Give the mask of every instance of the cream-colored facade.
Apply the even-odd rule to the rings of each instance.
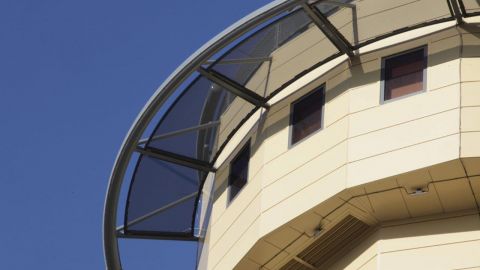
[[[367,45],[352,58],[339,57],[305,74],[275,97],[268,110],[263,109],[245,123],[229,143],[216,165],[213,208],[199,268],[216,270],[237,269],[480,269],[480,29],[473,18],[463,26],[447,22],[410,31]],[[381,76],[382,58],[426,45],[428,60],[424,91],[405,97],[385,102],[381,100],[382,85]],[[317,58],[315,46],[322,46],[323,40],[312,40],[310,33],[319,29],[312,27],[273,52],[269,81],[262,81],[266,68],[260,68],[250,82],[249,88],[276,89],[280,85],[276,81],[311,64]],[[325,85],[326,95],[322,129],[293,146],[289,143],[291,103],[321,85]],[[250,140],[251,146],[248,182],[231,202],[228,197],[229,164],[241,147]],[[230,132],[229,121],[246,109],[234,102],[223,115],[219,138]],[[388,21],[390,9],[381,10],[381,4],[377,12],[384,12]],[[417,1],[434,7],[434,1]]]

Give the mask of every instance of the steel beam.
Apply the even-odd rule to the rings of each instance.
[[[315,8],[311,7],[307,2],[302,2],[301,5],[303,9],[312,21],[325,35],[334,45],[341,52],[346,54],[350,57],[354,57],[353,47],[345,38],[330,22],[324,15]]]
[[[170,203],[153,211],[135,219],[127,223],[126,225],[127,231],[129,226],[132,226],[152,217],[171,208],[192,198],[196,197],[196,196],[198,192],[194,192],[190,194]],[[125,230],[125,226],[119,226],[121,227],[117,228],[117,233],[120,233]]]
[[[463,24],[463,16],[459,5],[457,1],[458,0],[447,0],[447,4],[451,7],[452,14],[453,12],[452,16],[456,18],[457,24]]]
[[[143,155],[149,156],[155,158],[180,165],[191,168],[207,172],[214,172],[216,171],[209,163],[196,159],[184,156],[174,153],[162,150],[151,148],[146,148],[136,147],[136,151]]]
[[[263,57],[259,58],[252,58],[232,59],[223,59],[217,62],[217,60],[213,59],[206,61],[205,65],[206,64],[211,64],[215,63],[217,65],[237,64],[243,64],[256,63],[260,63],[265,62],[271,60],[271,57]]]
[[[249,102],[256,106],[267,108],[269,107],[265,98],[250,90],[236,82],[225,76],[213,70],[206,70],[205,68],[199,67],[197,70],[202,76],[224,88],[224,89]]]
[[[172,234],[156,235],[151,232],[145,233],[145,234],[138,232],[131,232],[126,234],[121,232],[117,232],[116,235],[117,238],[132,239],[138,239],[159,240],[164,240],[185,241],[198,241],[198,237],[192,235],[188,233],[182,234]]]
[[[151,141],[159,140],[168,138],[184,134],[192,131],[201,130],[207,129],[218,125],[220,124],[220,121],[213,121],[206,123],[191,127],[170,132],[154,136],[151,139]],[[145,139],[141,139],[137,144],[142,145],[148,142],[149,138],[143,138]]]

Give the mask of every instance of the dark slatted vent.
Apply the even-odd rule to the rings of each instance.
[[[372,227],[366,224],[354,217],[349,215],[325,233],[281,268],[283,270],[303,270],[326,269],[358,245],[372,231]]]

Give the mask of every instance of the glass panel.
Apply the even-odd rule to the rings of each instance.
[[[237,98],[229,92],[205,78],[200,76],[181,93],[178,98],[171,106],[159,123],[151,137],[147,147],[154,148],[171,152],[204,161],[210,162],[215,155],[216,150],[225,140],[223,136],[218,143],[218,134],[223,135],[224,130],[231,131],[225,126],[236,126],[242,118],[246,116],[250,111],[254,109],[254,106],[240,98]],[[232,104],[236,108],[230,108]],[[238,109],[243,107],[243,111]],[[232,114],[232,110],[236,113]]]
[[[303,97],[293,105],[292,118],[292,144],[294,144],[305,138],[314,132],[322,127],[322,112],[324,104],[324,87],[318,89],[304,97]]]
[[[234,198],[247,182],[248,176],[248,169],[250,157],[250,142],[247,142],[247,144],[235,158],[232,162],[230,166],[229,185],[229,195],[230,193],[229,199],[231,200]]]
[[[426,62],[424,49],[420,49],[400,55],[391,57],[384,60],[384,83],[385,85],[384,100],[387,100],[403,96],[423,90],[423,71],[426,66]]]
[[[468,15],[469,14],[480,12],[480,2],[477,0],[462,0],[463,4],[464,9],[465,7],[465,11]]]
[[[176,233],[192,232],[192,220],[195,207],[195,199],[201,182],[205,178],[206,173],[189,168],[163,161],[147,156],[141,156],[131,184],[128,199],[125,229],[129,231],[164,232]]]
[[[392,33],[397,30],[443,19],[451,18],[450,10],[447,1],[429,0],[420,0],[416,1],[406,0],[384,0],[380,1],[374,0],[361,0],[350,1],[342,0],[340,4],[336,4],[332,1],[319,3],[314,6],[326,16],[329,20],[352,45],[358,45],[375,38]]]
[[[279,19],[248,37],[227,53],[218,61],[211,68],[262,96],[267,97],[301,73],[339,52],[317,27],[313,25],[303,10],[299,9]]]

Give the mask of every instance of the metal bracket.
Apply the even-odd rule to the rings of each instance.
[[[137,147],[135,151],[139,152],[140,154],[148,156],[169,162],[184,166],[203,171],[210,172],[215,172],[216,170],[207,162],[192,158],[184,156],[174,153],[162,150],[151,148],[145,148]]]
[[[447,4],[451,7],[452,10],[451,10],[453,14],[451,15],[456,18],[457,24],[463,24],[463,16],[459,5],[457,1],[458,0],[447,0]]]
[[[355,55],[353,51],[353,47],[346,39],[330,22],[323,14],[316,9],[312,7],[306,2],[302,2],[301,5],[305,12],[313,22],[325,35],[334,45],[341,52],[346,54],[350,57],[354,57]]]
[[[267,108],[269,107],[265,98],[250,90],[236,82],[225,76],[213,70],[208,70],[200,66],[197,70],[202,76],[224,88],[226,90],[257,106]]]

